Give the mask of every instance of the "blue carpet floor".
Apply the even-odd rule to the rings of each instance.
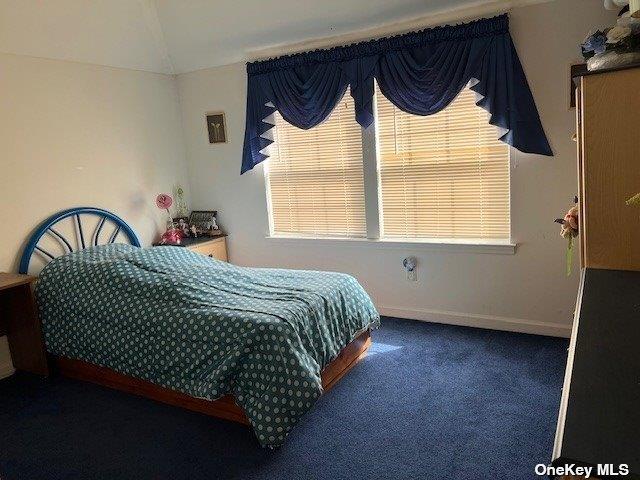
[[[275,451],[261,449],[248,428],[96,386],[58,377],[45,380],[26,375],[15,375],[0,382],[0,476],[1,480],[28,479],[254,479],[349,479],[520,480],[536,478],[533,466],[550,460],[568,341],[560,339],[384,318],[382,328],[375,332],[371,353],[319,402],[292,433],[284,447]]]

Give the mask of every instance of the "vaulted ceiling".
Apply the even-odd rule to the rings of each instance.
[[[0,52],[66,60],[164,73],[181,73],[246,60],[264,49],[367,29],[416,17],[425,17],[445,10],[481,4],[514,3],[506,0],[45,0],[1,0],[0,5]]]

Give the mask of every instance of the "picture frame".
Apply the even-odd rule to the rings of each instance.
[[[227,135],[225,113],[223,112],[206,112],[205,116],[207,127],[209,142],[210,144],[227,143]]]
[[[220,230],[217,223],[217,211],[192,211],[187,222],[192,228],[195,227],[196,234],[203,235],[216,235],[220,233]]]

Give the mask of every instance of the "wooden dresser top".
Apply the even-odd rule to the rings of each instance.
[[[3,290],[26,284],[32,283],[37,278],[32,276],[19,274],[9,273],[0,273],[0,290]]]

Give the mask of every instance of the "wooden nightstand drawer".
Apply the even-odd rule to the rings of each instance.
[[[198,243],[194,245],[185,247],[192,251],[213,258],[224,261],[228,261],[226,245],[226,240],[225,236],[220,238],[216,238],[206,242]]]

